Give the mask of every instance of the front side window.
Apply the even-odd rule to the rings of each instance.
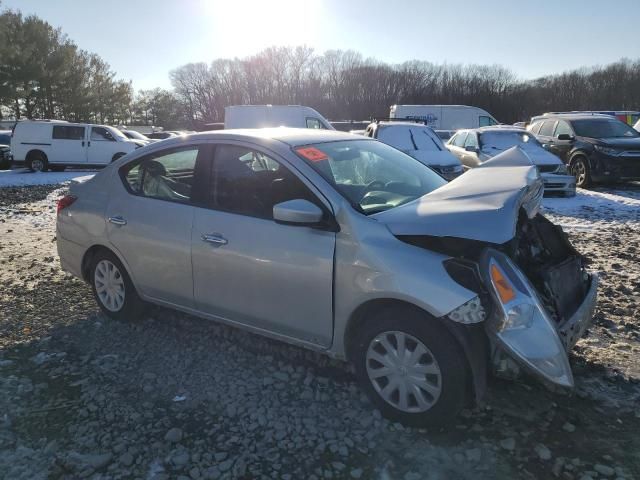
[[[321,123],[319,119],[311,117],[307,117],[309,118],[306,118],[306,124],[307,128],[316,129],[325,129],[324,125]]]
[[[457,147],[463,147],[467,136],[469,132],[460,132],[455,135],[450,141],[451,144]]]
[[[91,138],[90,136],[91,141],[115,141],[115,139],[111,133],[106,128],[102,127],[92,127],[91,130]]]
[[[558,121],[554,134],[554,137],[558,138],[557,137],[562,134],[567,134],[571,136],[573,135],[573,132],[567,122],[563,121]]]
[[[131,192],[141,196],[183,203],[190,203],[199,147],[190,147],[165,153],[160,153],[151,157],[147,157],[141,161],[130,164],[123,167],[123,177]]]
[[[52,137],[53,139],[64,140],[84,140],[85,131],[85,127],[73,126],[53,126]]]
[[[470,132],[467,137],[464,144],[465,148],[468,147],[478,148],[478,143],[477,138],[475,133]]]
[[[349,140],[323,143],[295,148],[296,153],[330,183],[343,196],[348,200],[355,209],[367,215],[387,210],[412,201],[446,184],[445,180],[419,161],[384,143],[366,140]]]
[[[552,136],[556,122],[557,121],[550,120],[546,120],[540,128],[539,135],[544,136]]]
[[[212,197],[211,204],[212,208],[238,214],[267,219],[273,219],[273,206],[284,201],[296,199],[304,199],[317,203],[317,200],[300,179],[285,167],[266,154],[244,147],[233,145],[217,145],[214,156]]]

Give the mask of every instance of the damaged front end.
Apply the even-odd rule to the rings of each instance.
[[[487,333],[494,342],[492,358],[496,373],[509,376],[517,375],[519,364],[552,384],[564,387],[573,387],[573,378],[567,356],[569,352],[591,323],[596,302],[598,279],[597,275],[586,271],[584,258],[572,247],[561,228],[554,225],[541,215],[528,219],[523,215],[519,222],[516,237],[501,249],[487,248],[480,257],[479,262],[484,282],[489,288],[493,304],[496,308],[486,324]],[[516,360],[516,365],[508,359]]]

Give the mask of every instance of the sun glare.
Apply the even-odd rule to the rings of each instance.
[[[264,48],[272,46],[292,46],[304,44],[313,44],[316,39],[317,27],[321,13],[321,2],[317,1],[309,2],[297,0],[201,0],[202,10],[211,24],[212,40],[225,43],[230,56],[242,56],[252,54]]]

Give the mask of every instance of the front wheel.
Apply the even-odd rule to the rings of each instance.
[[[469,370],[461,348],[458,343],[445,327],[426,314],[410,308],[395,308],[381,311],[363,324],[353,349],[353,359],[358,378],[363,388],[385,417],[409,426],[441,425],[452,421],[467,401]]]
[[[580,188],[588,188],[592,183],[589,163],[585,157],[579,156],[574,159],[571,163],[571,172],[576,180],[576,186]]]
[[[124,267],[117,257],[110,252],[104,251],[96,254],[92,262],[90,279],[94,296],[101,310],[109,317],[120,320],[136,320],[142,312],[145,304],[138,295]]]
[[[48,163],[47,159],[43,154],[39,153],[35,153],[30,155],[27,159],[26,164],[27,168],[33,172],[46,172],[48,169]]]

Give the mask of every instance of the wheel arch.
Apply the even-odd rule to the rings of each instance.
[[[392,298],[380,298],[366,301],[355,309],[348,320],[343,339],[346,361],[353,361],[354,341],[359,328],[366,320],[369,314],[382,309],[399,308],[408,308],[437,321],[452,335],[463,352],[470,378],[467,378],[467,385],[476,402],[480,402],[486,392],[489,367],[489,345],[483,324],[465,325],[457,323],[442,317],[438,318],[416,305],[406,301]]]
[[[25,156],[25,161],[29,161],[34,155],[41,155],[44,159],[44,160],[48,162],[48,157],[45,152],[40,149],[31,149],[33,150],[29,150]]]
[[[129,269],[126,263],[123,259],[117,252],[110,248],[101,244],[97,244],[90,247],[84,254],[81,263],[81,271],[83,280],[90,283],[90,270],[93,258],[100,252],[103,251],[113,255],[121,262],[125,269],[127,269],[127,273],[133,282]]]

